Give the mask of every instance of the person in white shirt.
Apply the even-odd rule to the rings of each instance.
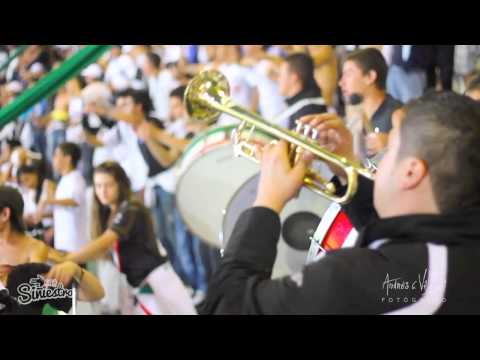
[[[81,156],[81,150],[76,144],[70,143],[62,143],[55,151],[53,161],[54,170],[60,174],[61,178],[56,190],[54,197],[49,197],[42,202],[42,206],[53,206],[54,222],[54,238],[55,248],[60,251],[71,252],[78,250],[88,242],[87,226],[86,199],[86,183],[81,173],[76,169]]]
[[[134,193],[140,193],[144,190],[147,178],[148,169],[140,151],[135,130],[138,125],[139,120],[135,113],[131,113],[128,108],[127,99],[133,91],[132,89],[127,89],[116,94],[115,108],[98,104],[98,103],[91,107],[91,112],[97,116],[117,121],[114,127],[104,131],[100,132],[95,135],[89,135],[89,142],[94,145],[96,149],[109,148],[110,152],[111,160],[119,162],[129,177],[131,182],[132,189]]]
[[[241,45],[245,56],[242,60],[242,64],[252,70],[247,79],[251,87],[258,89],[258,108],[259,112],[265,119],[269,120],[273,119],[287,108],[284,97],[280,93],[277,73],[275,68],[276,66],[271,58],[263,49],[263,45]]]
[[[169,93],[180,85],[179,81],[176,79],[172,69],[162,69],[160,56],[152,52],[147,54],[144,62],[143,71],[147,79],[148,89],[149,96],[152,100],[155,112],[155,116],[160,119],[166,119],[169,115]]]
[[[252,76],[252,71],[247,67],[240,65],[240,46],[236,45],[217,45],[217,51],[215,60],[219,63],[218,70],[226,76],[230,86],[230,97],[241,106],[253,111],[258,110],[258,93],[254,84],[248,81]],[[219,125],[237,124],[239,120],[223,113],[218,120]]]
[[[128,53],[131,49],[126,47],[126,51],[122,54],[122,47],[119,45],[115,45],[112,49],[110,53],[111,57],[105,72],[105,82],[110,86],[112,86],[115,80],[115,79],[122,78],[126,80],[129,84],[135,80],[137,73],[138,69],[137,65],[132,57]]]

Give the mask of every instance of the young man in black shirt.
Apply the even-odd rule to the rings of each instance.
[[[343,66],[343,72],[339,84],[346,102],[351,104],[355,96],[360,97],[363,101],[360,106],[359,117],[354,119],[351,128],[356,136],[355,141],[355,146],[357,151],[361,157],[373,156],[386,147],[387,143],[388,135],[392,127],[392,114],[403,105],[386,92],[386,80],[388,71],[388,67],[382,54],[379,50],[372,48],[366,48],[368,49],[358,50],[348,55]]]
[[[360,177],[358,191],[350,204],[344,207],[356,227],[361,230],[356,247],[328,252],[317,262],[305,267],[302,272],[281,279],[271,280],[271,275],[280,230],[279,213],[288,201],[294,197],[302,185],[308,166],[305,158],[292,168],[288,160],[288,145],[283,141],[276,145],[268,145],[263,151],[262,170],[257,199],[253,207],[242,214],[229,241],[221,267],[212,282],[203,312],[213,314],[480,314],[480,290],[470,285],[480,282],[480,228],[478,224],[480,213],[480,179],[478,175],[480,156],[475,147],[480,141],[480,106],[467,97],[451,93],[441,93],[426,96],[409,104],[403,119],[394,121],[388,149],[379,166],[375,183]],[[321,138],[338,154],[353,162],[358,162],[353,153],[351,135],[339,118],[331,113],[303,119],[321,132]]]

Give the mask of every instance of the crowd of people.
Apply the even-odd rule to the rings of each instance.
[[[114,45],[107,53],[65,84],[53,97],[43,99],[1,130],[0,184],[2,190],[16,187],[23,200],[22,210],[1,199],[0,264],[9,266],[50,261],[54,266],[41,272],[82,274],[84,298],[94,300],[104,296],[102,313],[133,313],[132,304],[116,304],[114,280],[108,270],[113,264],[126,278],[117,286],[130,288],[128,298],[146,313],[215,313],[310,313],[331,305],[332,312],[345,310],[340,302],[333,306],[334,301],[319,294],[315,305],[303,299],[311,290],[292,288],[300,280],[290,279],[267,283],[268,274],[258,266],[271,267],[272,250],[260,246],[257,263],[250,262],[237,244],[244,242],[245,248],[254,247],[245,238],[252,227],[270,226],[273,235],[277,233],[275,216],[259,206],[278,213],[298,189],[288,183],[294,175],[280,172],[263,176],[255,210],[242,217],[224,259],[186,226],[175,202],[177,175],[174,167],[193,138],[207,127],[191,120],[183,100],[188,82],[202,70],[217,69],[225,75],[230,85],[230,96],[239,104],[277,125],[294,130],[300,120],[318,128],[320,135],[326,130],[321,124],[339,122],[351,136],[351,149],[340,154],[366,165],[396,150],[390,133],[398,130],[405,116],[412,123],[410,114],[431,111],[441,119],[444,106],[435,94],[454,91],[480,102],[480,45]],[[0,107],[5,107],[83,46],[77,45],[30,45],[0,73]],[[12,226],[20,248],[39,248],[39,244],[26,239],[38,239],[45,248],[43,256],[32,259],[18,251],[8,256],[10,226],[6,225],[14,212],[23,213],[22,226]],[[320,266],[325,273],[336,271],[350,261],[349,254]],[[151,291],[158,300],[155,311],[142,303],[139,293]],[[265,149],[264,159],[282,158],[285,143],[281,147]],[[305,286],[322,281],[311,267],[305,275]],[[15,46],[1,45],[0,66],[15,50]],[[93,275],[84,269],[94,261],[96,265],[96,274],[106,291],[100,291]],[[442,98],[466,113],[469,113],[453,94]],[[216,126],[238,123],[237,119],[223,113]],[[376,209],[381,218],[390,215],[384,207],[389,201],[383,198]],[[318,140],[338,150],[327,133]],[[362,229],[374,209],[357,222]],[[387,306],[377,308],[371,304],[373,312],[392,310]],[[274,181],[284,177],[287,185],[281,186]],[[303,178],[303,169],[296,169],[295,176]],[[265,165],[261,175],[273,170]],[[318,113],[333,117],[324,120]],[[334,286],[343,286],[341,279]],[[400,191],[393,196],[406,195]]]

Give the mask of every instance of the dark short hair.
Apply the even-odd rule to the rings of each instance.
[[[64,142],[58,146],[58,147],[64,156],[70,156],[73,168],[76,168],[81,158],[81,149],[77,144],[69,142]]]
[[[384,57],[382,53],[378,49],[372,48],[358,50],[353,52],[347,56],[346,61],[350,61],[355,62],[358,67],[362,70],[363,74],[367,74],[371,71],[375,72],[377,76],[375,83],[378,89],[382,90],[386,90],[386,83],[388,72],[388,66]]]
[[[313,59],[310,55],[303,53],[294,53],[287,56],[285,60],[288,64],[290,71],[296,73],[299,77],[303,85],[304,90],[305,88],[318,87],[314,76],[314,70],[315,68]]]
[[[134,104],[138,105],[142,105],[142,109],[144,113],[146,115],[153,111],[154,108],[153,103],[147,91],[145,90],[137,90],[130,88],[120,92],[117,94],[117,98],[124,97],[131,97],[133,100]]]
[[[153,52],[148,52],[146,55],[147,58],[150,63],[157,69],[159,69],[161,65],[161,59],[159,55]]]
[[[15,230],[20,233],[24,233],[26,229],[25,224],[23,220],[24,208],[24,204],[23,197],[17,189],[7,186],[0,186],[0,211],[6,208],[10,208],[10,223]]]
[[[468,97],[450,92],[428,94],[407,104],[405,118],[401,125],[399,159],[408,156],[415,156],[426,161],[431,179],[434,196],[441,212],[445,213],[461,209],[480,205],[480,179],[478,175],[480,167],[480,153],[477,149],[480,142],[480,104]]]
[[[177,97],[183,100],[186,89],[186,86],[182,86],[178,87],[172,91],[171,92],[169,96],[172,97]]]
[[[41,195],[42,195],[42,190],[43,182],[45,178],[45,176],[39,163],[34,163],[32,164],[28,164],[20,166],[17,171],[17,178],[20,179],[20,177],[24,174],[33,174],[37,175],[38,181],[35,197],[35,203],[39,203]]]

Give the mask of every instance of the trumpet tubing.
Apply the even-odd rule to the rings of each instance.
[[[323,148],[314,140],[306,136],[271,123],[265,120],[257,114],[239,106],[229,97],[229,85],[224,75],[215,70],[203,71],[193,79],[188,86],[185,95],[185,101],[188,112],[192,120],[199,121],[210,125],[214,123],[223,112],[242,121],[239,127],[234,133],[233,138],[236,155],[241,155],[256,161],[254,154],[253,145],[249,144],[248,139],[254,131],[259,130],[277,139],[287,141],[290,145],[290,154],[293,162],[297,161],[302,152],[307,151],[313,154],[319,159],[341,168],[345,173],[348,181],[346,193],[341,197],[334,195],[336,189],[333,183],[326,182],[316,171],[309,169],[303,183],[314,192],[340,204],[348,203],[357,191],[358,174],[372,179],[372,174],[366,169],[350,162],[345,158],[330,152]],[[305,134],[313,129],[307,128]]]

